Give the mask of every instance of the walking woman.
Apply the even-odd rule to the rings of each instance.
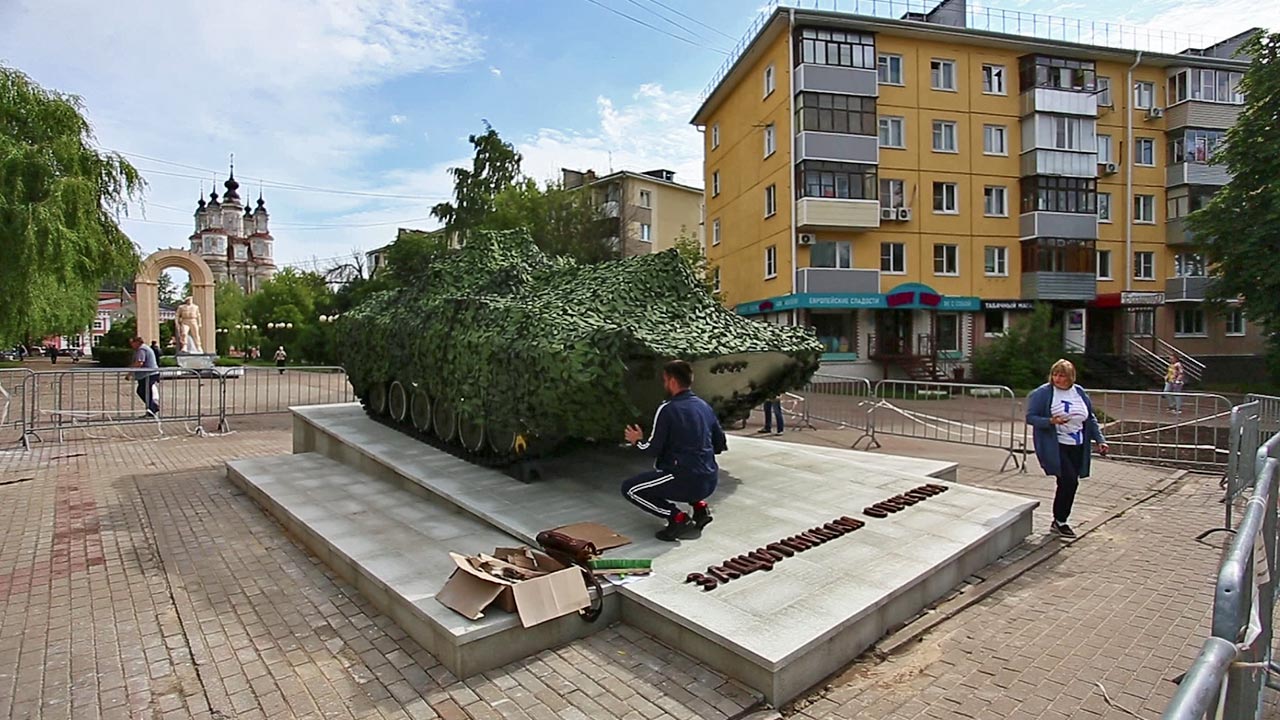
[[[1034,429],[1034,448],[1037,459],[1046,474],[1055,476],[1057,485],[1053,505],[1053,518],[1051,529],[1065,538],[1077,537],[1068,521],[1080,479],[1090,475],[1090,442],[1095,442],[1104,458],[1109,449],[1095,416],[1089,396],[1082,387],[1075,384],[1076,369],[1070,361],[1060,358],[1051,368],[1049,382],[1034,390],[1028,398],[1026,420]]]

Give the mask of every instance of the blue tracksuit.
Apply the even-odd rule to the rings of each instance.
[[[636,443],[636,448],[655,458],[655,470],[642,473],[624,482],[621,489],[627,499],[645,511],[663,518],[671,518],[678,510],[672,501],[694,503],[703,500],[714,492],[718,482],[718,466],[714,457],[727,448],[725,435],[714,412],[708,404],[687,389],[660,405],[656,411],[650,438]]]

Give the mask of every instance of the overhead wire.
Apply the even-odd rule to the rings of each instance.
[[[713,31],[725,38],[736,43],[739,39],[713,26],[699,20],[698,19],[669,6],[659,0],[646,0],[646,1],[663,8],[698,25]]]
[[[597,6],[607,11],[620,16],[633,22],[692,46],[713,51],[723,55],[729,55],[728,51],[698,42],[671,32],[609,6],[597,0],[584,0],[587,2]]]

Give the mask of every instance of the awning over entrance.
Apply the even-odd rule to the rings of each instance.
[[[1165,293],[1149,291],[1126,291],[1122,292],[1099,294],[1096,299],[1088,303],[1089,307],[1105,309],[1110,308],[1144,306],[1156,306],[1165,304]]]
[[[898,286],[886,293],[799,293],[739,304],[734,308],[739,315],[752,315],[798,309],[925,309],[948,311],[977,311],[981,309],[981,299],[976,297],[954,296],[943,296],[929,286],[918,283],[907,283]]]

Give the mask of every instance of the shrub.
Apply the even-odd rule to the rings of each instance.
[[[1059,326],[1053,324],[1053,310],[1049,305],[1037,303],[1032,315],[1015,322],[1005,335],[977,349],[972,357],[975,373],[980,382],[1023,388],[1038,386],[1044,382],[1053,363],[1065,356]]]
[[[118,347],[98,346],[93,349],[93,357],[101,367],[128,367],[132,361],[134,349],[126,347]]]

